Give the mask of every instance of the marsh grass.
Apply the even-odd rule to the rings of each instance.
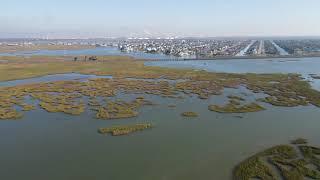
[[[300,144],[307,144],[308,143],[307,139],[302,138],[298,138],[298,139],[291,141],[291,144],[297,145]]]
[[[214,111],[220,113],[244,113],[253,112],[257,112],[265,110],[265,108],[256,103],[252,103],[243,105],[238,101],[231,99],[228,104],[224,105],[225,106],[213,105],[209,105],[208,108],[210,111]]]
[[[143,106],[148,105],[154,105],[151,102],[146,100],[142,97],[139,97],[134,100],[130,102],[120,101],[122,100],[114,101],[108,101],[106,106],[102,106],[98,108],[98,111],[96,115],[96,118],[101,119],[107,119],[105,120],[112,119],[119,119],[130,118],[135,117],[139,115],[139,113],[137,110]]]
[[[91,97],[87,105],[98,111],[102,105],[94,98],[103,97],[114,97],[117,93],[121,92],[125,94],[149,94],[169,98],[177,98],[196,95],[201,99],[207,99],[212,96],[219,95],[223,93],[224,88],[238,88],[240,84],[244,86],[255,93],[263,93],[269,95],[261,101],[277,106],[282,106],[291,107],[310,104],[320,107],[320,92],[311,88],[310,84],[302,79],[298,74],[245,74],[213,73],[202,71],[196,71],[155,67],[145,67],[143,61],[135,60],[129,57],[112,57],[102,56],[95,62],[79,62],[69,61],[70,57],[57,57],[33,56],[29,58],[17,57],[3,57],[3,59],[8,59],[8,63],[4,63],[0,64],[0,81],[33,77],[51,74],[77,72],[77,73],[101,75],[111,75],[113,79],[92,79],[85,82],[75,81],[62,81],[46,83],[41,83],[12,87],[0,88],[0,109],[4,112],[10,113],[10,115],[2,115],[2,119],[8,118],[9,119],[18,117],[19,113],[15,113],[14,105],[24,103],[23,97],[30,96],[40,101],[40,106],[48,112],[62,112],[75,115],[81,114],[85,109],[85,104],[79,100],[85,97]],[[256,103],[241,105],[246,98],[229,95],[230,103],[225,106],[211,105],[208,109],[223,113],[234,113],[257,112],[265,109]],[[124,104],[120,105],[112,104],[103,108],[109,113],[108,117],[121,118],[136,116],[137,113],[135,105],[140,104],[136,102],[130,105]],[[107,116],[101,108],[98,118]],[[31,106],[21,107],[25,110],[32,110]],[[168,80],[175,81],[169,84]],[[162,79],[158,81],[152,81],[152,80]]]
[[[316,179],[320,179],[320,163],[319,165],[320,159],[316,156],[320,154],[320,149],[315,147],[309,146],[307,145],[299,145],[302,140],[303,140],[303,144],[305,144],[306,139],[298,139],[291,142],[300,142],[298,143],[294,143],[294,146],[290,145],[282,145],[276,146],[261,152],[251,157],[237,165],[234,170],[234,174],[233,179],[240,180],[248,180],[256,178],[263,179],[273,179],[275,180],[279,178],[289,180],[300,180],[307,178]],[[314,165],[318,168],[317,169],[309,168]],[[280,178],[277,172],[277,169],[280,173]]]
[[[22,114],[19,112],[13,109],[9,108],[1,108],[0,111],[0,120],[14,119],[18,119],[22,117]]]
[[[111,134],[113,136],[121,136],[130,134],[138,131],[142,131],[146,129],[152,128],[152,124],[150,123],[144,123],[144,124],[126,125],[121,126],[117,126],[106,128],[102,128],[98,129],[98,132],[101,134]]]
[[[190,112],[184,112],[180,115],[182,116],[187,117],[198,117],[199,116],[198,113],[189,111]]]

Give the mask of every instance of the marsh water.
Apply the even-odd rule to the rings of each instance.
[[[301,74],[303,78],[310,82],[311,85],[316,89],[320,91],[320,80],[312,78],[311,75],[320,75],[320,57],[315,57],[311,58],[280,58],[258,59],[247,59],[213,60],[201,60],[179,61],[149,61],[144,64],[150,66],[154,66],[176,68],[184,68],[198,70],[203,70],[211,72],[234,73],[256,73],[260,74],[277,73],[284,73],[282,74],[292,73]]]
[[[74,56],[89,55],[102,56],[106,55],[109,56],[129,56],[137,58],[150,59],[178,59],[175,57],[162,54],[156,54],[141,52],[131,51],[133,52],[123,52],[118,49],[119,48],[113,47],[99,47],[95,48],[86,49],[66,50],[46,50],[46,49],[31,51],[22,51],[7,53],[0,53],[0,56],[35,56],[33,55],[42,56]]]
[[[57,74],[49,75],[38,77],[30,78],[26,79],[22,79],[9,81],[0,82],[0,87],[10,87],[20,85],[30,84],[37,83],[53,82],[58,81],[65,81],[74,80],[81,81],[85,81],[89,79],[102,78],[112,78],[112,76],[105,76],[91,75],[75,73],[66,73],[64,74]]]
[[[157,106],[148,106],[141,108],[139,117],[120,120],[109,120],[105,121],[96,119],[93,111],[88,110],[80,116],[73,116],[60,113],[48,113],[43,110],[39,109],[25,113],[22,120],[0,121],[0,140],[1,144],[0,155],[0,179],[30,179],[63,180],[76,179],[80,180],[95,179],[121,180],[125,179],[140,180],[193,180],[197,179],[206,180],[225,180],[231,179],[232,171],[236,164],[257,152],[275,145],[286,144],[291,140],[301,137],[306,138],[314,145],[320,145],[319,133],[320,121],[320,109],[313,106],[288,108],[289,107],[276,107],[262,103],[267,110],[255,113],[237,114],[224,114],[208,111],[208,105],[225,103],[227,95],[231,94],[245,97],[249,101],[265,95],[252,92],[243,87],[237,89],[225,89],[223,95],[214,96],[207,100],[201,100],[196,97],[187,96],[183,99],[164,98],[151,95],[144,95],[146,99],[156,102]],[[296,59],[245,60],[211,61],[161,62],[148,62],[147,65],[182,68],[204,69],[208,71],[240,73],[300,73],[313,82],[315,88],[319,87],[318,81],[311,78],[309,74],[319,74],[320,59],[314,58],[310,59]],[[134,124],[138,122],[150,122],[154,124],[154,128],[126,136],[119,137],[105,136],[97,133],[97,128],[125,124]],[[80,74],[66,74],[52,80],[83,80],[96,77],[84,77]],[[41,79],[26,79],[21,82],[2,82],[1,86],[6,86],[30,83],[41,82]],[[200,115],[196,118],[184,118],[179,115],[186,111],[194,111]],[[127,95],[119,94],[119,98],[129,100],[134,98],[138,95],[131,94]],[[177,108],[168,108],[169,104],[176,104]],[[47,81],[47,77],[42,77]]]

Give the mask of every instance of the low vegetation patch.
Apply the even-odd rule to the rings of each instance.
[[[146,129],[152,128],[152,124],[150,123],[145,123],[143,124],[127,125],[121,126],[117,126],[106,128],[102,128],[98,129],[98,132],[101,134],[111,134],[113,136],[118,136],[127,135],[138,131],[142,131]]]
[[[96,118],[101,119],[119,119],[135,117],[139,114],[137,110],[138,109],[143,106],[153,104],[148,101],[144,100],[144,98],[140,98],[138,97],[137,99],[131,102],[119,101],[109,101],[106,106],[99,107],[98,111],[96,115]]]
[[[25,112],[35,108],[30,105],[25,105],[24,98],[29,95],[40,102],[40,107],[49,112],[61,112],[74,115],[80,114],[85,111],[86,105],[97,111],[97,118],[104,119],[113,119],[137,116],[137,110],[141,106],[136,102],[123,103],[119,102],[102,102],[97,100],[115,96],[120,92],[126,94],[147,94],[170,98],[178,98],[195,95],[201,99],[207,99],[212,96],[222,94],[225,88],[238,88],[240,84],[244,86],[255,93],[263,93],[269,95],[261,101],[277,106],[291,107],[311,104],[320,108],[320,92],[311,88],[310,84],[302,79],[300,75],[294,74],[245,74],[213,73],[202,71],[194,71],[179,69],[173,69],[157,67],[150,67],[144,66],[144,61],[137,61],[128,57],[113,57],[99,56],[95,62],[87,61],[70,61],[70,57],[57,57],[33,56],[29,58],[17,57],[2,57],[9,62],[0,64],[0,81],[33,77],[51,74],[75,72],[85,74],[106,75],[110,75],[114,78],[108,79],[93,79],[86,81],[62,81],[47,83],[42,83],[0,88],[0,108],[2,112],[8,112],[9,115],[1,115],[1,119],[14,119],[22,115],[17,110],[16,106],[20,106]],[[254,112],[264,110],[264,108],[257,103],[243,104],[246,98],[229,95],[230,102],[224,106],[210,105],[209,110],[225,113],[235,113]],[[89,97],[89,102],[85,103],[83,101],[84,97]],[[144,101],[142,96],[135,101]]]
[[[195,112],[183,112],[181,115],[185,117],[198,117],[198,114]]]
[[[22,114],[18,112],[15,110],[9,108],[7,109],[2,108],[1,110],[0,108],[0,120],[14,119],[18,119],[22,117]]]
[[[241,101],[245,101],[245,99],[239,96],[229,95],[228,98],[234,100]]]
[[[256,103],[253,103],[242,105],[236,101],[231,100],[229,103],[224,106],[214,105],[209,105],[208,109],[211,111],[213,111],[221,113],[244,113],[253,112],[257,112],[265,110],[265,108]]]
[[[291,144],[296,144],[294,145],[301,144],[307,144],[308,143],[307,139],[302,138],[298,138],[298,139],[291,141]]]
[[[306,145],[299,145],[301,142],[306,143],[305,139],[298,139],[291,142],[299,142],[292,145],[282,145],[276,146],[261,152],[251,157],[237,165],[234,170],[234,176],[233,176],[235,180],[248,180],[257,178],[260,179],[266,179],[275,180],[279,179],[292,180],[300,180],[308,178],[313,179],[320,179],[320,160],[318,155],[320,154],[320,149],[318,148]],[[315,169],[311,167],[316,167]]]

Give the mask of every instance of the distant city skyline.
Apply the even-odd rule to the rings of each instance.
[[[2,0],[1,4],[0,19],[0,38],[95,38],[118,37],[195,37],[268,36],[320,36],[320,13],[318,9],[320,6],[320,0],[266,0],[262,1],[252,0],[200,0],[196,1],[182,0],[173,1],[165,0],[139,0],[135,1],[123,0],[122,1],[112,0],[105,1],[101,0],[82,1],[70,0],[66,1],[58,0],[53,1],[37,0],[22,1],[14,0]]]

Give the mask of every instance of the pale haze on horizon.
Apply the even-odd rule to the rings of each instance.
[[[110,0],[106,1],[102,0],[81,1],[77,0],[57,0],[53,1],[43,0],[31,0],[27,1],[9,0],[2,0],[0,12],[0,38],[17,37],[21,38],[47,36],[53,38],[78,38],[147,36],[153,37],[174,36],[214,37],[215,36],[320,36],[320,13],[319,9],[320,5],[320,0],[208,0],[197,0],[199,1],[181,0],[138,0],[134,1],[128,0]]]

